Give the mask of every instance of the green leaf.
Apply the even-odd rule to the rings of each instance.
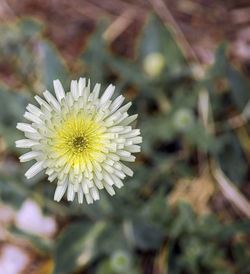
[[[131,248],[121,228],[118,224],[117,224],[112,223],[105,227],[105,228],[102,232],[98,240],[98,251],[97,249],[98,254],[107,256],[106,255],[110,256],[115,250],[128,250]]]
[[[249,83],[245,77],[229,63],[227,56],[227,44],[221,44],[216,51],[216,55],[215,62],[209,71],[209,75],[214,79],[219,78],[223,78],[227,80],[229,85],[229,92],[232,99],[239,111],[243,111],[243,110],[247,103],[250,98],[250,92],[249,94],[250,87]],[[221,104],[221,108],[223,107]]]
[[[194,230],[195,232],[196,224],[196,219],[193,211],[191,207],[187,203],[183,202],[179,202],[178,205],[177,211],[177,215],[174,216],[176,216],[171,224],[168,235],[172,238],[177,238],[184,234],[188,234],[193,232]]]
[[[53,92],[53,80],[59,79],[64,87],[64,88],[68,87],[69,83],[69,77],[68,73],[67,68],[62,58],[57,50],[54,45],[47,41],[44,40],[39,43],[38,53],[39,63],[39,68],[41,75],[40,81],[43,86],[44,89],[48,89],[49,91]]]
[[[227,74],[227,68],[228,64],[227,57],[227,45],[226,43],[222,43],[217,49],[215,55],[215,62],[211,68],[212,69],[208,70],[208,73],[214,77],[225,77]]]
[[[36,19],[29,17],[24,17],[19,21],[18,26],[20,30],[20,31],[25,38],[30,39],[34,39],[34,37],[42,32],[43,28],[43,23],[39,21]]]
[[[239,233],[243,233],[247,235],[250,233],[250,220],[247,220],[243,221],[236,222],[229,224],[225,225],[223,229],[223,233],[221,235],[220,240],[223,241],[230,239],[233,236]]]
[[[109,57],[108,62],[109,65],[114,72],[123,80],[130,84],[134,84],[140,87],[140,88],[144,88],[144,92],[148,91],[152,91],[149,85],[149,82],[146,76],[138,66],[134,63],[123,58],[119,58],[118,56],[112,56],[114,57]]]
[[[209,134],[209,132],[207,132],[203,125],[202,125],[198,122],[196,122],[196,124],[189,128],[185,133],[185,137],[187,137],[191,143],[197,146],[200,150],[205,152],[209,151],[211,152],[216,148],[216,144],[215,140],[212,135]]]
[[[23,93],[19,92],[12,92],[8,90],[4,87],[0,85],[0,101],[3,106],[8,106],[0,108],[0,136],[4,137],[4,138],[7,143],[8,147],[12,150],[16,150],[14,142],[19,139],[23,139],[23,134],[18,130],[16,128],[17,122],[24,120],[23,115],[25,111],[25,107],[28,105],[29,97]]]
[[[164,239],[165,234],[163,229],[159,226],[155,224],[149,222],[139,217],[138,218],[133,220],[131,224],[131,233],[130,237],[133,241],[133,244],[138,248],[142,250],[154,250],[159,248],[163,239]]]
[[[234,66],[228,65],[227,72],[229,82],[231,86],[230,90],[232,98],[239,110],[239,111],[243,111],[243,110],[250,98],[250,87],[249,83],[244,76],[233,67]]]
[[[105,20],[100,20],[96,29],[94,33],[89,39],[86,50],[85,50],[81,56],[81,59],[85,65],[86,69],[86,76],[90,78],[94,83],[98,82],[103,83],[105,79],[107,76],[107,58],[108,54],[106,42],[103,38],[103,33],[107,27],[107,21]]]
[[[71,273],[75,270],[79,268],[84,266],[92,261],[95,257],[98,250],[98,246],[97,239],[105,227],[107,225],[103,222],[98,222],[92,225],[82,222],[74,223],[68,226],[63,232],[56,243],[54,255],[55,266],[54,273]]]
[[[21,205],[27,196],[28,192],[22,184],[22,182],[18,181],[17,181],[13,178],[8,177],[0,174],[0,199],[5,203],[9,204],[13,207],[17,209],[20,208]]]
[[[52,243],[48,240],[38,236],[34,234],[32,234],[22,230],[15,226],[10,226],[8,229],[11,233],[18,237],[22,238],[29,241],[30,243],[42,253],[47,255],[47,253],[51,251]]]
[[[142,34],[139,49],[139,59],[142,60],[149,54],[154,52],[158,52],[164,55],[166,66],[170,68],[174,65],[185,60],[182,52],[176,42],[171,30],[165,25],[163,23],[157,16],[151,15],[149,18],[147,23]]]
[[[214,151],[214,155],[218,160],[222,169],[229,178],[233,182],[237,185],[241,185],[245,182],[248,170],[248,165],[238,139],[236,135],[232,132],[229,132],[217,137],[217,145],[218,149]],[[231,168],[236,167],[238,168]]]

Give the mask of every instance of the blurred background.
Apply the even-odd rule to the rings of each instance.
[[[132,0],[77,0],[73,1],[61,0],[21,0],[0,0],[0,223],[0,274],[28,273],[39,274],[56,273],[139,274],[212,273],[217,274],[250,273],[250,186],[249,182],[250,140],[249,136],[250,98],[249,80],[250,72],[250,2],[246,0]],[[24,173],[31,164],[19,164],[18,157],[25,151],[15,148],[15,141],[24,137],[16,129],[16,123],[23,120],[22,116],[29,101],[34,103],[33,95],[42,93],[46,88],[53,92],[52,83],[53,79],[60,79],[68,91],[70,80],[80,77],[91,77],[92,85],[99,81],[104,89],[110,83],[116,84],[117,96],[120,92],[133,104],[130,114],[139,113],[139,118],[136,127],[141,128],[143,138],[142,151],[131,166],[135,173],[133,178],[128,178],[124,186],[113,198],[101,192],[101,200],[92,205],[52,201],[56,184],[48,184],[45,174],[40,174],[31,180],[25,180]]]

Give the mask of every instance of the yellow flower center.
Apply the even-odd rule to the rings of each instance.
[[[102,142],[102,137],[103,131],[100,125],[97,124],[90,120],[85,119],[82,117],[74,117],[66,121],[64,121],[58,128],[55,132],[55,143],[54,147],[55,151],[59,153],[67,162],[71,161],[71,166],[74,167],[77,165],[86,165],[86,161],[91,161],[95,159],[96,153],[100,152],[103,145]]]
[[[72,144],[72,149],[75,150],[75,153],[83,152],[86,146],[85,136],[79,136],[74,138],[73,137]]]

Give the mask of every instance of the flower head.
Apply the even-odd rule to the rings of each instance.
[[[129,116],[127,112],[132,103],[130,102],[121,107],[125,98],[121,95],[112,101],[111,98],[116,88],[110,84],[99,98],[100,84],[96,84],[92,92],[90,90],[90,81],[86,82],[85,78],[80,78],[80,80],[71,82],[70,92],[65,92],[59,80],[53,81],[56,98],[47,90],[43,93],[45,100],[36,95],[35,98],[41,108],[28,104],[24,117],[31,123],[18,123],[17,128],[24,132],[26,139],[16,141],[16,147],[32,149],[20,157],[20,161],[24,162],[35,159],[36,163],[24,174],[29,179],[45,168],[50,182],[57,180],[57,187],[53,198],[59,202],[67,190],[67,200],[73,201],[76,193],[78,194],[78,201],[82,204],[84,195],[88,204],[99,199],[99,190],[105,188],[110,195],[115,195],[114,186],[119,188],[123,186],[122,180],[127,176],[133,176],[133,171],[121,162],[133,162],[135,158],[132,153],[139,152],[142,139],[139,129],[133,129],[130,125],[137,117],[137,115]]]
[[[152,78],[154,78],[158,76],[162,71],[164,67],[164,57],[161,53],[157,52],[154,52],[147,55],[144,60],[143,65],[145,72]]]
[[[110,259],[110,264],[113,271],[120,273],[128,273],[131,267],[131,256],[127,251],[121,250],[116,250],[112,255]]]

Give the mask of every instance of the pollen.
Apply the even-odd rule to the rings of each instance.
[[[74,150],[74,153],[82,153],[87,145],[87,142],[85,136],[77,136],[72,139],[74,140],[71,140],[72,149]]]

